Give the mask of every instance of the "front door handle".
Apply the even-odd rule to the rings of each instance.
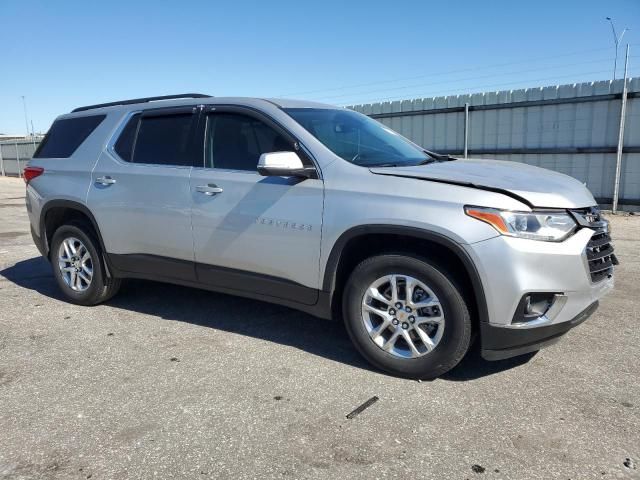
[[[100,177],[96,178],[95,182],[96,184],[105,185],[111,185],[116,183],[116,180],[109,176],[103,176],[105,177]]]
[[[210,184],[206,185],[202,185],[196,186],[196,191],[203,193],[210,196],[216,195],[223,192],[223,189],[214,184]]]

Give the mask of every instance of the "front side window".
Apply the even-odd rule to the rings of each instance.
[[[208,115],[207,122],[205,157],[205,166],[209,168],[256,171],[259,158],[261,154],[266,153],[293,150],[292,146],[283,136],[261,121],[245,115],[232,113],[216,113]]]
[[[356,112],[350,110],[303,108],[291,108],[284,111],[316,138],[331,151],[345,160],[357,165],[369,167],[376,166],[406,166],[427,163],[433,160],[429,155],[400,135],[375,120]]]
[[[186,166],[191,166],[195,163],[189,147],[191,139],[193,113],[182,114],[142,116],[137,131],[137,135],[133,143],[134,147],[132,158],[133,163]]]

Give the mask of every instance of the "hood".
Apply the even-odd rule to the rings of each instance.
[[[401,167],[374,167],[369,170],[375,174],[421,179],[454,184],[504,193],[534,207],[545,208],[560,208],[567,209],[594,206],[596,202],[589,190],[579,181],[568,175],[518,162],[480,159],[459,160],[436,162],[421,166]]]

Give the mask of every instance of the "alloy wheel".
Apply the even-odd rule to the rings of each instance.
[[[73,290],[77,292],[84,292],[90,287],[93,277],[93,261],[87,247],[78,239],[74,237],[67,237],[61,242],[58,252],[58,264],[61,275],[66,284]]]
[[[392,274],[376,279],[366,290],[362,300],[361,314],[364,325],[372,341],[383,350],[394,356],[402,358],[417,358],[428,354],[435,349],[441,339],[445,326],[445,318],[441,303],[432,290],[421,281],[408,275]]]

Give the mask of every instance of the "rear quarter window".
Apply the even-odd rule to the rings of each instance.
[[[80,117],[56,120],[39,146],[33,156],[35,158],[69,158],[76,150],[97,127],[106,117],[106,114]]]

